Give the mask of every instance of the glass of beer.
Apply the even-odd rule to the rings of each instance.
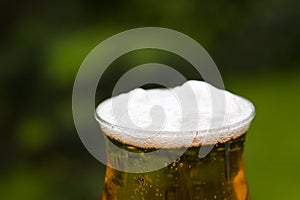
[[[147,90],[139,89],[114,97],[103,102],[97,107],[96,116],[106,140],[106,152],[108,164],[106,168],[105,184],[102,195],[102,199],[152,199],[197,199],[207,200],[214,199],[241,200],[250,199],[244,168],[244,143],[247,131],[255,113],[255,108],[251,102],[227,91],[218,89],[204,82],[198,81],[189,81],[181,86],[169,89],[155,89]],[[192,97],[187,94],[187,87],[192,91]],[[186,98],[176,97],[176,94],[182,94]]]

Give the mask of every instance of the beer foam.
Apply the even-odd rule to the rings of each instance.
[[[243,135],[247,130],[254,115],[255,110],[253,104],[249,101],[239,96],[233,94],[225,90],[218,89],[208,83],[200,81],[190,80],[182,85],[173,88],[155,89],[146,90],[139,88],[133,90],[127,93],[116,96],[102,102],[96,109],[96,117],[100,124],[102,130],[107,136],[123,143],[144,148],[173,148],[198,146],[225,142]]]

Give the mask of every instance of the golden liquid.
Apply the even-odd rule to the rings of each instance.
[[[245,138],[245,134],[238,138],[221,144],[216,144],[210,153],[204,158],[199,159],[198,155],[200,147],[196,147],[188,148],[186,152],[179,158],[169,165],[161,169],[155,171],[144,173],[129,173],[120,171],[107,167],[106,171],[105,184],[102,197],[103,200],[120,200],[135,199],[139,200],[174,199],[186,200],[190,199],[199,200],[212,200],[216,199],[231,200],[243,200],[250,199],[244,169],[244,155],[243,147]],[[116,144],[127,150],[142,152],[148,151],[147,150],[113,141]]]

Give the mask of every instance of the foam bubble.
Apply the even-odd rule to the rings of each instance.
[[[241,97],[224,90],[220,90],[205,82],[192,80],[180,86],[168,89],[156,89],[146,90],[139,88],[133,90],[127,93],[116,96],[101,103],[96,110],[96,117],[100,123],[102,129],[106,135],[123,143],[145,148],[172,148],[196,146],[219,143],[225,142],[243,135],[247,130],[254,114],[254,107],[251,102]]]

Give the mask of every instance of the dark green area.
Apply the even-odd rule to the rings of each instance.
[[[227,89],[242,96],[249,98],[256,106],[257,114],[247,136],[245,149],[246,173],[252,199],[296,199],[300,194],[299,124],[300,98],[300,39],[300,8],[298,0],[226,1],[164,1],[156,3],[150,0],[140,1],[94,1],[90,0],[60,1],[9,1],[5,0],[0,2],[0,59],[1,63],[0,84],[0,126],[1,130],[0,151],[1,158],[0,173],[0,198],[13,200],[24,199],[36,200],[43,199],[99,199],[103,187],[104,167],[90,155],[81,143],[74,126],[72,117],[71,104],[72,87],[77,71],[85,57],[97,44],[112,35],[131,28],[146,26],[158,26],[174,29],[190,36],[201,44],[210,54],[218,66]],[[176,68],[188,78],[200,78],[186,61],[165,52],[146,50],[131,53],[115,61],[106,72],[98,88],[106,88],[97,94],[96,103],[110,96],[112,88],[120,75],[136,65],[153,61],[167,64]]]

